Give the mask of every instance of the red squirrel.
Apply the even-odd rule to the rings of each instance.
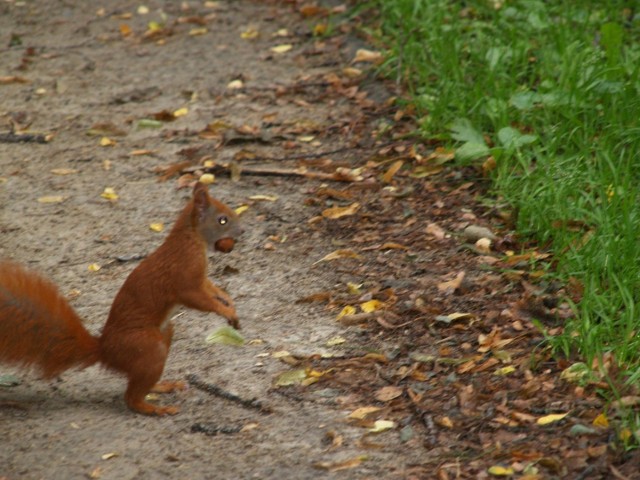
[[[188,202],[162,245],[139,264],[129,275],[113,301],[108,319],[100,337],[92,336],[83,325],[81,320],[53,283],[11,261],[0,262],[0,362],[35,367],[48,379],[72,368],[84,368],[97,363],[129,377],[124,401],[132,411],[150,415],[175,415],[180,409],[175,406],[155,406],[144,399],[149,392],[169,392],[186,388],[183,382],[159,381],[170,349],[173,331],[170,316],[174,308],[179,305],[203,311],[214,312],[226,318],[230,325],[239,329],[239,322],[233,302],[229,295],[207,278],[207,247],[227,253],[231,251],[242,230],[236,212],[209,195],[206,186],[198,182],[194,187],[192,199]]]

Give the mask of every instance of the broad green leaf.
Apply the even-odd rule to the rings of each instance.
[[[451,137],[455,140],[477,144],[481,144],[486,146],[483,136],[472,124],[468,119],[462,118],[454,121],[450,127]]]
[[[488,156],[491,152],[485,143],[479,143],[467,142],[455,151],[455,155],[456,159],[463,162],[476,160],[480,158]]]
[[[240,334],[237,330],[230,326],[223,326],[208,335],[205,341],[210,344],[217,343],[238,346],[242,346],[245,342],[244,338]]]

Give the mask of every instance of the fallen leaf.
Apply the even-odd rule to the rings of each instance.
[[[346,340],[345,338],[340,336],[336,336],[328,340],[326,343],[327,346],[334,346],[342,344],[346,342]]]
[[[237,215],[240,215],[250,208],[249,207],[248,205],[243,205],[239,206],[234,210]]]
[[[515,474],[514,468],[508,467],[497,466],[492,466],[488,469],[488,473],[495,476],[510,476]]]
[[[227,88],[231,90],[235,90],[244,88],[244,83],[243,81],[239,79],[234,79],[236,80],[233,80],[227,84]]]
[[[51,203],[60,203],[66,200],[68,198],[65,196],[60,195],[57,195],[53,196],[46,196],[40,197],[36,200],[40,203],[46,204]]]
[[[106,187],[103,192],[100,196],[110,201],[114,201],[118,200],[119,196],[118,195],[112,187]]]
[[[56,168],[51,170],[51,174],[52,173],[56,175],[68,175],[77,173],[77,170],[68,168]]]
[[[205,173],[200,176],[199,181],[199,182],[204,184],[207,185],[211,184],[215,182],[215,175],[210,173]]]
[[[569,414],[567,413],[563,413],[565,414],[552,414],[541,417],[537,419],[536,423],[543,426],[549,424],[554,423],[563,419]]]
[[[375,394],[375,398],[380,401],[385,402],[392,400],[401,396],[404,390],[403,387],[391,386],[386,386],[378,390]]]
[[[348,418],[356,419],[360,420],[365,419],[369,415],[379,411],[383,408],[374,406],[364,406],[366,407],[361,407],[355,410],[348,415]]]
[[[435,321],[443,322],[449,324],[454,321],[458,320],[471,319],[475,319],[476,315],[469,313],[456,312],[446,315],[439,315],[435,317]]]
[[[326,209],[322,212],[322,216],[326,218],[333,219],[337,219],[346,216],[354,215],[361,207],[360,203],[356,202],[346,207],[334,207]]]
[[[506,366],[501,368],[500,368],[495,371],[494,374],[500,376],[505,376],[516,371],[516,368],[512,366]]]
[[[369,457],[364,455],[360,455],[360,456],[350,459],[338,462],[331,463],[329,462],[318,462],[313,464],[315,468],[326,470],[332,472],[353,468],[357,467],[364,461]]]
[[[174,117],[177,118],[187,115],[189,110],[185,107],[179,109],[174,111],[173,114]]]
[[[275,386],[289,386],[301,383],[301,382],[307,378],[307,374],[305,369],[297,369],[289,371],[283,373],[278,376],[275,382]]]
[[[390,183],[392,180],[394,175],[400,170],[404,163],[403,160],[398,160],[392,164],[382,177],[383,182],[386,183]]]
[[[393,421],[385,420],[376,420],[373,427],[368,430],[371,433],[378,433],[395,428],[397,424]]]
[[[249,197],[249,199],[257,201],[265,201],[274,202],[280,198],[276,195],[253,195]]]
[[[192,36],[199,36],[208,33],[208,29],[205,27],[199,27],[197,28],[193,28],[189,31],[189,35]]]
[[[354,58],[351,63],[365,62],[372,63],[378,63],[382,61],[383,57],[381,53],[377,51],[373,51],[365,49],[358,49]]]
[[[609,422],[607,417],[604,413],[600,413],[593,421],[592,424],[595,426],[603,428],[608,428],[609,426]]]
[[[272,47],[270,50],[275,53],[281,54],[289,51],[294,47],[290,44],[282,44]]]
[[[104,147],[108,147],[116,145],[117,142],[113,140],[108,137],[102,137],[99,143],[100,143],[100,146]]]
[[[158,223],[151,223],[150,225],[150,229],[156,232],[162,232],[164,228],[164,224],[160,222],[156,222]]]
[[[91,263],[93,264],[88,265],[88,270],[92,272],[96,272],[100,270],[101,268],[101,266],[100,265],[96,263]]]
[[[255,27],[251,26],[244,30],[240,35],[242,39],[249,40],[255,39],[259,36],[259,32]]]
[[[441,240],[445,238],[445,232],[441,227],[434,223],[430,223],[426,228],[426,233],[435,237],[436,239]]]
[[[207,336],[205,341],[209,344],[217,343],[221,344],[237,346],[241,346],[246,342],[242,336],[237,330],[230,326],[224,326],[219,328]]]
[[[108,453],[101,455],[101,459],[104,460],[108,460],[110,459],[118,456],[118,454],[114,452],[109,452],[111,453]]]
[[[348,249],[338,249],[333,252],[328,254],[324,257],[314,263],[314,265],[324,261],[329,261],[339,259],[347,258],[360,259],[361,257],[360,255],[352,250]]]
[[[23,77],[17,76],[0,76],[0,85],[7,85],[16,83],[20,83],[25,84],[30,82],[29,80]]]
[[[438,290],[444,293],[449,294],[454,293],[462,284],[464,280],[466,273],[465,271],[460,271],[453,280],[448,281],[440,283],[437,286]]]
[[[347,285],[347,289],[350,295],[357,295],[361,293],[361,289],[363,285],[364,284],[356,284],[348,281]],[[355,314],[355,308],[354,310],[353,314],[354,312]]]
[[[361,310],[366,313],[370,313],[381,309],[385,307],[385,303],[375,299],[369,301],[361,303],[360,306]]]
[[[357,310],[356,309],[355,307],[348,305],[343,308],[339,314],[338,313],[337,319],[339,319],[346,316],[355,314]]]

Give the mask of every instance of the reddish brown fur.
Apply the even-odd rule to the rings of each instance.
[[[225,205],[210,197],[204,185],[196,184],[192,201],[186,205],[164,243],[133,270],[114,299],[108,319],[99,340],[87,333],[80,320],[53,285],[11,263],[0,265],[0,361],[40,367],[46,376],[53,376],[73,366],[83,367],[99,361],[109,368],[127,375],[129,382],[125,397],[127,405],[140,413],[161,415],[178,413],[177,406],[159,407],[145,402],[145,397],[151,390],[164,392],[185,388],[181,382],[159,382],[171,344],[173,329],[168,317],[175,306],[179,305],[220,314],[234,327],[239,328],[238,318],[231,297],[207,278],[206,248],[225,238],[233,238],[241,233],[236,214]]]

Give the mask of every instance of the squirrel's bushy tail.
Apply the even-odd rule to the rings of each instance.
[[[34,273],[12,262],[2,261],[0,265],[0,362],[35,368],[40,371],[45,378],[55,377],[64,371],[75,367],[84,368],[99,361],[99,340],[90,334],[83,325],[81,320],[54,284]]]

